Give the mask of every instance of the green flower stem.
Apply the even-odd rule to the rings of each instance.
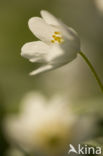
[[[87,58],[83,52],[79,52],[79,53],[86,62],[90,68],[94,76],[95,77],[98,84],[102,92],[103,92],[103,85],[100,79],[93,66],[90,62],[88,58]]]

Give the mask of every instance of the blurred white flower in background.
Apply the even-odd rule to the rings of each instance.
[[[11,139],[11,143],[16,144],[25,150],[29,152],[35,152],[33,151],[39,152],[45,155],[59,155],[63,153],[68,148],[68,145],[71,141],[73,136],[73,130],[76,119],[74,115],[71,111],[66,100],[65,100],[60,96],[56,96],[51,99],[52,100],[47,100],[44,96],[38,93],[32,92],[28,94],[24,98],[21,104],[21,113],[18,115],[14,115],[7,117],[4,121],[4,130],[7,137],[10,142]]]
[[[103,13],[103,0],[95,0],[96,5],[99,10],[99,11]]]
[[[79,38],[77,34],[73,29],[69,27],[64,24],[59,20],[47,11],[42,10],[41,13],[42,18],[38,17],[34,17],[29,20],[28,24],[30,29],[35,36],[41,40],[42,41],[35,41],[28,43],[27,43],[22,47],[21,51],[21,55],[26,58],[28,58],[30,62],[38,62],[42,63],[41,67],[37,69],[30,73],[31,75],[35,75],[40,73],[43,72],[51,70],[66,64],[76,58],[77,54],[80,50],[80,42]]]

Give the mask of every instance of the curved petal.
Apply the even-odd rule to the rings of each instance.
[[[52,36],[56,30],[57,32],[58,30],[58,29],[48,24],[41,18],[37,17],[34,17],[30,19],[28,23],[30,29],[35,36],[41,40],[47,43],[51,43],[52,37]]]
[[[56,26],[60,25],[59,20],[54,16],[52,14],[45,10],[41,10],[41,12],[40,12],[43,19],[49,24]]]
[[[75,39],[76,40],[80,43],[80,38],[79,40],[78,34],[73,28],[69,27],[60,21],[60,27],[59,27],[64,37],[68,39],[73,40]]]
[[[34,41],[36,42],[31,42],[27,43],[22,47],[21,51],[21,55],[26,58],[27,58],[32,62],[46,62],[45,57],[45,56],[49,51],[50,47],[49,49],[49,46],[41,41]]]
[[[77,54],[79,51],[78,47],[76,42],[71,40],[65,40],[63,44],[59,44],[51,47],[51,48],[48,55],[47,59],[49,63],[53,65],[54,68],[56,68],[66,64],[70,62],[76,58]]]
[[[61,21],[60,29],[63,35],[64,39],[65,43],[64,41],[64,46],[61,45],[61,46],[66,48],[66,46],[69,50],[70,48],[72,53],[70,54],[73,54],[78,51],[79,53],[80,49],[80,39],[77,32],[73,29],[70,27],[69,27],[63,23]]]
[[[54,44],[50,46],[50,49],[48,55],[46,55],[46,61],[47,59],[49,63],[50,61],[51,65],[55,60],[57,58],[63,57],[62,56],[64,53],[63,49],[61,48],[59,44]]]
[[[42,66],[39,68],[31,72],[30,75],[35,75],[48,71],[52,70],[53,66],[48,64],[43,66]]]

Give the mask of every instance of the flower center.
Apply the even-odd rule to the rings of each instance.
[[[59,43],[62,43],[64,41],[60,32],[54,32],[54,34],[52,36],[53,39],[50,41],[53,43],[57,43],[55,42]]]

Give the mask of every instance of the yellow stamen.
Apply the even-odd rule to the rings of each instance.
[[[56,37],[55,35],[54,35],[51,36],[54,38],[55,41]]]
[[[60,34],[60,32],[53,32],[56,34]]]
[[[53,43],[56,41],[52,40],[50,41]]]
[[[58,36],[57,35],[56,40],[60,40],[62,38]]]
[[[58,39],[58,42],[61,43],[62,42],[61,39]]]
[[[59,42],[57,43],[62,43],[64,41],[62,37],[60,32],[55,31],[53,35],[52,34],[53,40],[51,40],[52,43]]]

